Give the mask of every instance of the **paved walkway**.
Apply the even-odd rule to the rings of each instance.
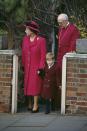
[[[49,115],[45,115],[43,112],[39,113],[32,114],[32,113],[25,112],[23,113],[18,113],[14,115],[5,113],[0,113],[0,131],[16,131],[14,130],[19,131],[87,131],[87,116],[65,116],[67,115],[63,116],[59,114],[61,113],[50,113]]]

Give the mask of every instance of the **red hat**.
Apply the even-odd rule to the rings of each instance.
[[[41,32],[39,30],[39,25],[34,21],[28,21],[26,22],[25,22],[24,26],[27,27],[33,31],[37,32],[37,33]]]

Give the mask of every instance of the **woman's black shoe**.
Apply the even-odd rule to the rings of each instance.
[[[32,113],[36,113],[39,112],[39,108],[36,109],[38,110],[32,110]]]

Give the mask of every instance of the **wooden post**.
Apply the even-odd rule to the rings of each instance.
[[[17,112],[17,90],[18,76],[18,56],[17,55],[13,55],[13,74],[12,87],[12,104],[11,113],[13,114]]]

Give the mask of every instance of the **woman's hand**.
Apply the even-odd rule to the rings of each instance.
[[[43,79],[45,76],[45,70],[43,69],[38,69],[37,74]]]

